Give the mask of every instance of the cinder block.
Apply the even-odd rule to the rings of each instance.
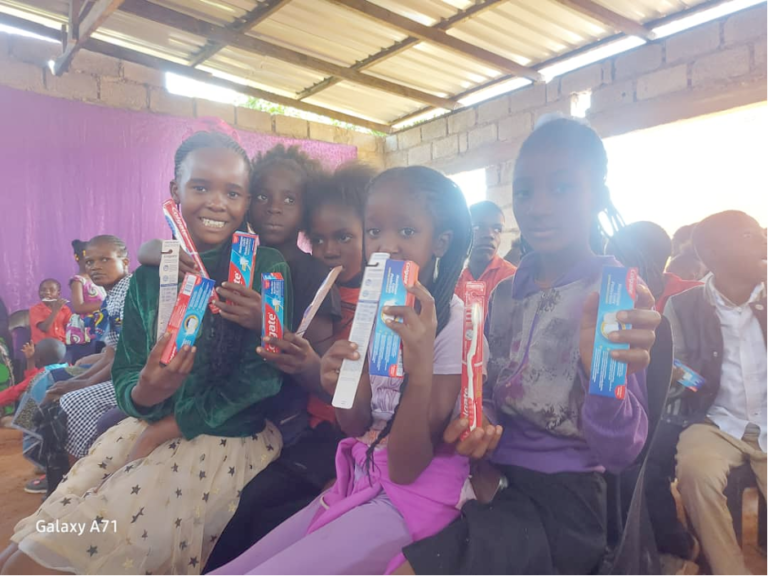
[[[418,126],[406,130],[397,134],[398,142],[398,148],[401,150],[406,150],[420,144],[421,142],[421,128]]]
[[[658,69],[662,65],[663,47],[659,44],[648,44],[617,56],[614,63],[614,72],[616,80],[620,80],[633,77]]]
[[[439,117],[425,123],[420,126],[421,130],[421,140],[424,142],[444,137],[447,133],[447,120],[443,117]]]
[[[235,123],[240,127],[252,132],[267,133],[272,133],[272,116],[267,112],[244,107],[235,107]]]
[[[439,159],[458,155],[459,151],[459,136],[454,134],[433,142],[433,146],[432,155],[433,159]]]
[[[747,74],[750,67],[750,60],[749,47],[745,45],[719,52],[703,57],[692,64],[692,81],[694,86],[710,83],[715,83]]]
[[[697,56],[715,51],[720,46],[720,21],[715,21],[692,29],[670,37],[665,41],[666,47],[666,62],[670,64],[686,60],[691,60]]]
[[[487,143],[492,142],[497,140],[497,124],[487,124],[487,125],[476,128],[472,130],[468,133],[468,143],[469,149],[472,149]]]
[[[432,158],[431,155],[432,147],[431,143],[425,143],[408,150],[408,159],[407,161],[409,166],[416,165],[422,165],[429,164]]]
[[[453,134],[456,133],[467,132],[468,130],[476,125],[476,108],[469,108],[448,116],[447,120],[449,133]]]
[[[490,101],[480,104],[477,108],[477,113],[478,123],[482,124],[489,123],[509,115],[509,96],[500,96]]]
[[[194,117],[194,100],[188,97],[171,94],[164,89],[160,88],[149,88],[149,104],[151,112],[176,116],[187,117]]]
[[[123,78],[129,81],[141,84],[145,84],[158,87],[165,87],[165,73],[153,68],[150,68],[129,62],[123,62]]]
[[[644,76],[637,80],[637,96],[638,100],[650,99],[664,94],[686,90],[688,87],[687,68],[687,64],[682,64],[671,68],[660,70]]]
[[[766,35],[766,27],[767,9],[765,3],[753,8],[736,13],[727,19],[724,25],[724,36],[725,44],[729,46],[746,42],[746,41]]]
[[[89,74],[74,71],[68,72],[60,76],[55,76],[48,68],[44,69],[45,75],[46,86],[49,92],[56,96],[70,99],[96,101],[99,97],[98,81],[96,77]]]
[[[287,136],[299,139],[306,139],[308,136],[308,131],[309,129],[307,121],[299,118],[292,117],[281,115],[275,115],[275,132],[280,135]]]

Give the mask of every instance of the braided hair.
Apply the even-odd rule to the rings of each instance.
[[[78,239],[74,239],[71,243],[73,250],[73,254],[76,261],[80,263],[84,256],[85,250],[88,243],[84,241]]]
[[[457,282],[470,251],[473,235],[471,219],[464,195],[458,185],[438,171],[422,166],[411,166],[403,168],[393,168],[385,171],[372,181],[368,191],[374,190],[377,185],[390,182],[397,182],[399,186],[414,195],[424,195],[433,220],[435,237],[449,230],[453,233],[451,241],[446,252],[439,262],[439,272],[436,280],[429,282],[426,287],[434,298],[437,321],[437,336],[446,327],[450,319],[451,303]],[[366,467],[369,471],[373,461],[374,449],[390,434],[399,406],[399,402],[391,418],[366,452]],[[408,384],[408,376],[406,373],[400,388],[401,399]],[[437,262],[432,261],[430,268],[433,273]]]
[[[213,375],[216,381],[225,381],[238,365],[241,354],[241,345],[245,340],[246,329],[236,323],[226,320],[219,314],[205,315],[203,330],[204,339],[211,342],[212,353],[208,365],[208,374]],[[185,160],[195,150],[212,148],[230,150],[242,158],[248,170],[249,177],[252,173],[251,164],[247,153],[238,142],[226,134],[216,131],[199,131],[186,138],[176,151],[174,158],[174,176],[177,181],[181,178],[181,170]],[[232,241],[230,237],[222,246],[216,263],[208,272],[218,286],[228,278]],[[238,231],[247,231],[245,219],[238,227]]]
[[[119,258],[127,258],[129,254],[127,246],[123,240],[113,235],[97,235],[83,245],[86,247],[90,245],[107,244],[113,246]]]
[[[606,239],[624,226],[623,220],[611,201],[609,190],[606,184],[608,165],[607,153],[600,137],[589,125],[582,121],[557,115],[547,115],[542,117],[534,130],[525,140],[520,150],[517,161],[526,154],[532,151],[554,145],[571,150],[577,153],[588,168],[591,176],[591,188],[598,196],[599,212],[592,225],[590,240],[590,245],[594,253],[601,255],[604,251]],[[521,236],[521,252],[525,254],[533,251],[525,238]],[[605,215],[601,220],[600,214]]]

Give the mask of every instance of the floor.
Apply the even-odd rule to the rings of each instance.
[[[26,494],[23,489],[25,483],[34,477],[33,468],[21,455],[21,432],[12,429],[0,428],[0,481],[3,488],[0,500],[0,550],[4,547],[12,533],[17,520],[33,513],[41,503],[41,495]],[[753,488],[744,496],[744,551],[748,567],[755,574],[766,574],[767,566],[766,557],[757,546],[757,492]]]

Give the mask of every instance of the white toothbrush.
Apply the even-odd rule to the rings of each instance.
[[[477,412],[475,402],[475,395],[474,360],[477,350],[479,336],[479,330],[482,319],[481,317],[482,311],[480,303],[473,303],[471,311],[472,339],[470,345],[467,361],[468,391],[468,401],[470,413],[470,430],[474,430],[478,426],[477,417]]]

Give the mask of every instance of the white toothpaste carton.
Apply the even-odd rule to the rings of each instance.
[[[177,297],[179,278],[179,265],[180,243],[178,240],[166,240],[162,241],[161,259],[159,270],[160,284],[158,308],[157,323],[157,331],[156,336],[158,340],[163,336],[167,328]]]
[[[362,374],[372,332],[377,316],[386,262],[389,258],[389,253],[374,253],[365,269],[358,302],[350,333],[350,341],[355,343],[360,357],[357,361],[343,360],[332,404],[335,408],[352,409],[357,389]]]

